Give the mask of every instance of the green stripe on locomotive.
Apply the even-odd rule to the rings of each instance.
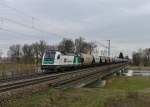
[[[50,59],[51,58],[46,58],[45,60],[44,58],[43,64],[54,64],[54,60]]]
[[[73,64],[81,64],[81,57],[79,56],[74,56],[74,59]]]

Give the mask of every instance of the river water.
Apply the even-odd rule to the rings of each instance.
[[[127,76],[150,76],[150,71],[142,70],[128,70],[128,72],[124,74]]]

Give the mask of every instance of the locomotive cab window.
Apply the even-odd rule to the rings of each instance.
[[[59,56],[58,54],[57,59],[60,59],[60,55]]]

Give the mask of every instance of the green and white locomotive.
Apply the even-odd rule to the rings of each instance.
[[[81,65],[81,58],[79,54],[65,54],[58,51],[46,51],[43,56],[42,63],[41,69],[42,68],[44,70],[61,70],[69,68],[73,68],[77,67]]]

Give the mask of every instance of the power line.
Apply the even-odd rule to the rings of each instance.
[[[97,43],[101,46],[105,48],[107,48],[109,47],[103,44],[98,41],[95,41],[95,43]]]
[[[13,33],[21,35],[23,35],[21,38],[25,37],[23,38],[29,38],[26,36],[32,36],[34,35],[30,35],[23,33],[14,31],[7,29],[4,28],[0,29],[1,31],[10,32],[8,33]],[[18,37],[20,37],[19,35]],[[15,34],[15,36],[16,36],[16,35]]]
[[[20,10],[15,8],[8,5],[3,2],[3,4],[1,1],[0,6],[2,6],[8,9],[13,12],[17,13],[19,13],[14,15],[17,15],[21,20],[25,20],[28,21],[26,20],[30,21],[28,20],[32,21],[32,18],[33,16],[28,15],[24,12],[20,11]],[[35,19],[35,18],[34,17],[34,19]]]
[[[4,6],[8,8],[13,11],[15,11],[15,12],[28,17],[33,18],[33,16],[31,16],[22,11],[8,5],[3,2],[4,3],[0,3],[1,6]]]
[[[98,41],[95,41],[95,43],[97,43],[101,46],[105,48],[104,51],[107,51],[102,54],[106,53],[108,57],[109,56],[110,57],[113,53],[114,55],[114,51],[116,55],[116,52],[119,54],[120,50],[115,51],[117,50],[115,49],[118,47],[114,46],[110,46],[110,40],[106,40],[108,41],[108,46],[105,45]],[[112,50],[112,51],[111,52],[111,50]]]
[[[31,25],[27,25],[23,23],[21,23],[19,22],[8,18],[2,17],[0,17],[1,21],[2,19],[4,24],[4,20],[5,21],[17,24],[18,25],[22,26],[26,28],[34,30],[42,33],[49,34],[50,36],[54,36],[54,35],[59,37],[64,38],[64,37],[54,33],[51,33],[47,31],[40,29],[39,29],[33,25],[29,26]]]
[[[35,26],[35,22],[37,21],[42,23],[44,22],[40,19],[34,16],[32,16],[24,12],[13,7],[8,5],[3,2],[3,4],[0,4],[0,5],[4,6],[8,8],[12,11],[16,11],[15,12],[20,14],[20,15],[28,17],[31,21],[32,25],[32,27]],[[46,24],[52,26],[50,24],[46,23]]]
[[[40,19],[30,15],[26,14],[26,13],[19,10],[4,3],[2,4],[0,4],[1,5],[6,7],[13,11],[15,11],[15,12],[28,17],[31,19],[31,26],[25,25],[27,24],[20,23],[11,19],[6,18],[2,18],[8,21],[12,22],[16,24],[18,24],[25,27],[32,29],[33,29],[42,33],[46,33],[52,35],[58,36],[59,37],[64,38],[64,37],[54,33],[52,33],[39,29],[35,26],[36,21],[37,19],[39,23],[39,20],[41,23],[41,20]],[[42,23],[43,23],[43,22],[42,21]],[[49,24],[48,23],[48,25],[49,25]]]

